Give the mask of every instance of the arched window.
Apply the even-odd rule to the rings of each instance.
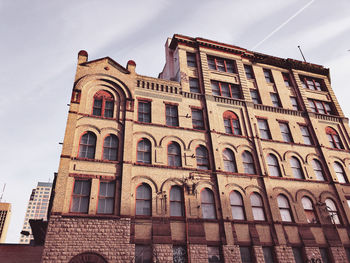
[[[346,176],[346,175],[343,169],[342,165],[337,162],[334,162],[333,167],[336,174],[337,178],[340,183],[346,183],[348,182]]]
[[[105,138],[103,148],[103,160],[117,161],[118,145],[118,140],[117,136],[113,135],[110,135]]]
[[[179,144],[175,142],[171,142],[168,146],[167,152],[168,156],[168,164],[169,166],[173,166],[180,167],[181,165],[181,150]]]
[[[337,132],[333,128],[329,127],[327,127],[326,130],[326,134],[331,147],[333,148],[344,149],[343,145],[342,144],[339,136]]]
[[[96,135],[92,132],[87,132],[81,137],[80,141],[79,150],[79,157],[82,158],[94,159],[95,155],[96,141]]]
[[[281,176],[281,174],[279,166],[278,160],[275,155],[271,154],[269,154],[267,158],[267,161],[269,169],[270,176],[282,177]]]
[[[325,202],[327,211],[328,211],[330,217],[333,224],[340,224],[340,221],[338,213],[337,208],[333,200],[329,199],[326,199]]]
[[[291,210],[288,199],[283,195],[279,194],[277,198],[278,205],[280,212],[281,218],[283,222],[291,222],[293,221],[292,217]]]
[[[325,179],[324,174],[321,163],[318,160],[314,159],[313,158],[312,163],[313,169],[316,176],[316,179],[322,181],[326,180]]]
[[[196,150],[196,156],[197,168],[203,170],[209,170],[209,162],[208,157],[208,153],[207,148],[201,145],[202,146],[197,147]]]
[[[291,167],[292,171],[293,177],[297,179],[304,179],[304,175],[302,169],[302,168],[299,161],[296,157],[291,157],[290,162]]]
[[[93,113],[91,113],[95,116],[101,116],[109,118],[113,118],[114,104],[114,99],[112,95],[108,92],[103,90],[99,90],[94,96],[93,109]]]
[[[224,170],[230,172],[237,172],[236,166],[235,159],[233,152],[229,149],[226,148],[223,152]]]
[[[151,202],[152,198],[151,194],[152,192],[150,186],[144,183],[137,187],[136,192],[136,215],[145,215],[150,216],[152,211],[151,208]]]
[[[244,206],[243,203],[242,197],[240,193],[236,191],[232,191],[230,195],[230,202],[232,214],[232,218],[235,219],[241,220],[245,220]]]
[[[178,186],[172,186],[170,192],[170,216],[184,216],[183,195],[182,189]]]
[[[304,210],[305,215],[308,223],[316,223],[318,222],[314,208],[312,201],[311,202],[310,198],[304,196],[301,200]]]
[[[255,168],[254,161],[253,157],[251,153],[247,151],[245,151],[242,153],[242,157],[244,169],[244,173],[249,174],[256,174]]]
[[[251,205],[253,214],[254,220],[261,220],[265,221],[265,217],[264,208],[263,202],[261,196],[257,193],[253,192],[250,196]]]
[[[237,115],[230,111],[226,111],[223,115],[224,124],[225,130],[226,133],[231,134],[240,135],[242,134],[241,131],[238,117],[237,116]]]
[[[204,188],[201,192],[201,196],[200,194],[201,199],[202,213],[203,218],[208,219],[216,219],[215,205],[215,201],[213,193],[210,189],[206,188]]]
[[[150,164],[151,162],[151,144],[149,140],[144,138],[140,140],[137,145],[137,162],[141,163]]]

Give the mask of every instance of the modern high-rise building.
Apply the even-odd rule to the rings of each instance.
[[[5,243],[9,224],[11,215],[11,204],[9,203],[4,203],[0,202],[0,243]]]
[[[37,187],[33,189],[29,199],[25,216],[22,232],[19,243],[24,244],[29,244],[32,239],[33,241],[33,236],[31,228],[29,221],[31,219],[39,220],[41,219],[45,221],[47,220],[47,215],[52,186],[52,183],[46,182],[38,182]],[[27,232],[28,235],[24,235],[23,232]]]
[[[125,68],[109,57],[88,61],[87,51],[80,51],[68,116],[66,130],[43,253],[42,262],[216,262],[347,262],[350,258],[350,183],[350,142],[348,120],[344,115],[331,87],[329,70],[319,65],[257,53],[235,46],[205,39],[174,35],[165,44],[166,63],[158,78],[143,76],[135,73],[136,63],[130,60]]]

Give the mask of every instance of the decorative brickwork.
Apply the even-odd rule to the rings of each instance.
[[[125,218],[117,219],[103,219],[81,218],[76,218],[56,216],[51,216],[46,238],[42,260],[43,263],[53,262],[58,263],[62,262],[67,263],[76,255],[86,252],[91,252],[102,256],[107,262],[112,263],[133,262],[134,254],[134,244],[130,244],[130,219]]]
[[[171,244],[154,244],[153,247],[153,258],[154,262],[159,263],[172,263],[173,261],[173,248]]]
[[[294,262],[294,257],[293,252],[291,247],[283,246],[275,246],[275,250],[277,261],[280,263],[289,263]]]
[[[330,247],[331,252],[335,263],[346,263],[348,262],[346,254],[344,247]]]
[[[226,246],[222,246],[223,255],[224,257],[225,263],[237,263],[241,262],[239,246],[235,245],[224,245]]]
[[[207,246],[205,245],[199,245],[191,244],[190,247],[190,255],[191,263],[207,263],[208,261],[208,257]]]

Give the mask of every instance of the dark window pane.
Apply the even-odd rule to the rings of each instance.
[[[187,263],[187,251],[185,246],[173,246],[173,263]]]
[[[253,263],[252,255],[251,252],[251,248],[249,247],[244,247],[240,246],[240,250],[241,258],[242,263]]]
[[[273,248],[271,247],[263,247],[263,251],[265,263],[274,263],[273,250]]]
[[[292,249],[294,257],[295,263],[304,263],[301,249],[302,248],[294,247]]]

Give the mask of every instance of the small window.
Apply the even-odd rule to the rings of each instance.
[[[223,262],[223,260],[221,256],[220,249],[219,247],[213,246],[209,246],[207,247],[208,255],[208,262],[211,263],[218,263]]]
[[[103,152],[103,160],[117,161],[118,149],[118,140],[117,136],[113,135],[110,135],[106,137],[104,141]]]
[[[265,221],[265,215],[263,202],[261,196],[257,193],[252,193],[250,196],[251,205],[253,214],[254,220],[261,221]]]
[[[337,162],[334,162],[333,167],[333,168],[335,172],[339,183],[346,183],[348,182],[346,176],[346,175],[342,166],[342,165]]]
[[[237,115],[230,111],[226,111],[223,115],[224,122],[225,132],[229,134],[241,135],[241,131],[238,117],[237,116]]]
[[[241,90],[239,85],[232,84],[230,83],[215,81],[211,81],[212,93],[213,95],[217,96],[221,96],[230,98],[241,99]]]
[[[281,105],[279,97],[277,93],[273,92],[271,92],[270,95],[271,101],[273,106],[276,107],[281,107]]]
[[[208,65],[209,69],[213,70],[222,71],[220,72],[236,73],[236,69],[235,62],[232,60],[214,57],[212,56],[208,56]]]
[[[319,248],[322,260],[323,263],[331,263],[330,256],[327,248]]]
[[[209,167],[208,152],[205,146],[200,146],[196,148],[196,155],[197,169],[205,170],[209,170]]]
[[[284,142],[293,142],[292,136],[290,131],[288,123],[280,122],[279,123],[279,124],[281,132],[282,137]]]
[[[190,92],[195,93],[200,93],[199,82],[197,78],[191,78],[190,76],[189,80]]]
[[[214,196],[212,191],[209,189],[208,188],[204,188],[201,192],[201,198],[202,214],[203,218],[208,219],[216,219],[215,204]]]
[[[254,104],[261,104],[261,100],[259,95],[258,90],[254,89],[251,89],[250,92],[252,100]]]
[[[299,107],[296,97],[291,96],[290,98],[293,110],[294,110],[298,111],[299,109]]]
[[[233,219],[241,220],[245,220],[245,217],[244,208],[242,196],[236,191],[232,191],[230,195],[230,201],[232,216]]]
[[[324,85],[323,80],[319,79],[312,78],[310,77],[300,76],[300,80],[301,78],[303,88],[306,88],[312,90],[316,90],[320,91],[324,90]]]
[[[103,90],[99,90],[94,96],[93,109],[93,113],[91,113],[95,116],[101,116],[109,118],[113,118],[114,104],[114,99],[112,95],[108,92]]]
[[[334,114],[332,108],[328,102],[321,101],[310,99],[308,99],[310,110],[317,113],[330,115]]]
[[[172,186],[170,192],[170,216],[176,216],[180,217],[184,216],[183,195],[182,189],[178,186]]]
[[[271,139],[271,135],[268,124],[267,120],[263,119],[258,119],[258,124],[260,135],[262,139]]]
[[[203,116],[202,110],[198,109],[192,109],[192,124],[194,129],[202,130],[204,129],[204,125]]]
[[[303,207],[306,218],[308,223],[316,223],[318,222],[314,208],[312,201],[307,197],[303,197],[301,200]]]
[[[71,212],[86,213],[88,213],[89,202],[90,196],[91,185],[91,181],[87,180],[80,180],[76,179],[74,182],[74,186],[73,191],[71,206]]]
[[[241,262],[244,263],[253,263],[253,261],[251,247],[240,246]]]
[[[150,141],[144,138],[140,140],[137,145],[137,162],[140,163],[150,164],[151,162],[151,145]]]
[[[166,105],[166,125],[169,126],[175,126],[175,127],[179,126],[178,113],[178,107],[175,105]]]
[[[325,202],[327,211],[328,211],[330,218],[333,224],[340,224],[340,221],[336,205],[335,204],[332,199],[326,199]]]
[[[94,159],[95,155],[96,141],[96,135],[92,132],[87,132],[81,137],[80,141],[79,150],[79,157],[82,158]]]
[[[313,144],[311,136],[309,132],[309,130],[307,126],[300,125],[299,128],[300,126],[301,133],[305,144],[310,145],[312,145]]]
[[[181,166],[181,150],[179,144],[175,142],[171,142],[168,146],[168,166],[172,166],[179,167]]]
[[[235,158],[233,153],[230,149],[226,148],[223,152],[224,170],[228,172],[237,172]]]
[[[251,65],[244,65],[244,67],[247,79],[255,79],[254,76],[253,70]]]
[[[312,165],[314,172],[316,176],[316,179],[320,181],[325,181],[325,178],[322,166],[320,162],[318,160],[314,159],[312,161]]]
[[[114,205],[115,187],[115,182],[100,182],[99,192],[98,201],[98,210],[97,212],[101,214],[112,214],[114,209]]]
[[[138,104],[138,121],[146,123],[150,123],[151,121],[151,102],[149,101],[139,101]]]
[[[296,263],[304,263],[302,249],[299,247],[293,247],[292,250],[295,262]]]
[[[270,176],[281,177],[281,172],[279,166],[279,165],[277,157],[272,154],[269,154],[267,158],[268,167],[269,167]]]
[[[187,53],[187,63],[188,67],[197,67],[196,58],[196,54],[188,52]]]
[[[287,73],[282,73],[283,79],[286,87],[290,87],[292,86],[291,84],[290,75]]]
[[[152,263],[152,250],[151,246],[147,245],[135,245],[135,263]]]
[[[256,174],[255,168],[254,161],[253,157],[251,153],[247,151],[245,151],[242,153],[242,157],[244,169],[244,173],[249,174]]]
[[[137,187],[136,192],[136,215],[141,215],[150,216],[151,214],[151,201],[152,199],[151,194],[152,192],[150,186],[144,183]]]
[[[272,73],[270,69],[263,69],[264,74],[266,82],[269,83],[274,83],[273,76],[272,78]]]
[[[263,252],[265,263],[273,263],[275,262],[273,252],[273,247],[262,247],[263,251]]]
[[[293,221],[290,207],[288,199],[283,195],[278,195],[277,199],[278,205],[280,212],[281,218],[283,222],[291,222]]]
[[[296,157],[291,157],[290,162],[290,163],[292,170],[293,177],[297,179],[304,179],[304,175],[302,169],[302,168],[299,161]]]
[[[332,148],[343,149],[344,149],[343,145],[342,144],[338,134],[333,128],[327,127],[326,129],[326,133],[329,143]]]
[[[173,263],[187,263],[187,251],[185,246],[175,246],[174,244],[173,249]]]

